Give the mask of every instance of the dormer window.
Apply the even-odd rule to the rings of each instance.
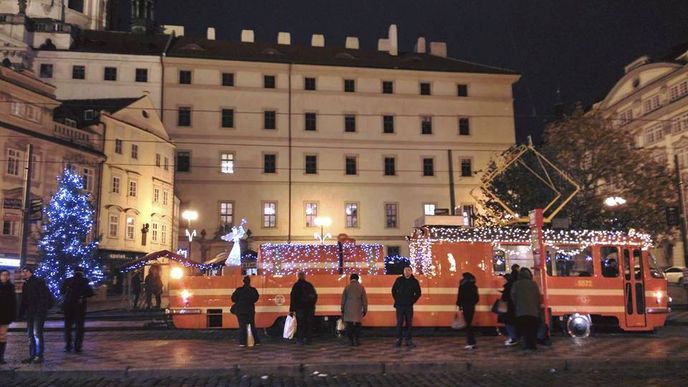
[[[89,121],[94,120],[95,118],[95,110],[91,109],[88,109],[84,111],[84,120]]]

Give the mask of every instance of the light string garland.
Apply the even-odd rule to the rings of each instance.
[[[204,273],[214,270],[218,270],[223,265],[222,263],[210,264],[197,263],[184,258],[185,257],[167,251],[163,251],[147,255],[139,260],[136,261],[131,264],[124,266],[118,270],[122,273],[126,273],[138,270],[144,267],[152,261],[156,261],[161,258],[166,258],[177,263],[186,268],[196,269]]]
[[[264,273],[279,276],[295,274],[301,272],[308,274],[338,274],[340,269],[338,245],[308,244],[271,243],[263,243],[261,249],[259,267]],[[372,275],[381,273],[384,266],[382,256],[383,246],[379,244],[364,244],[342,243],[343,264],[342,270],[346,272],[358,272],[362,270],[367,270],[367,274]]]

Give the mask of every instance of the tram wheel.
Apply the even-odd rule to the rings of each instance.
[[[591,316],[587,314],[574,313],[568,317],[566,324],[566,330],[569,336],[578,338],[582,338],[590,336],[592,324]]]

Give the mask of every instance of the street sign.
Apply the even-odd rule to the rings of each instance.
[[[22,209],[22,201],[21,199],[11,198],[4,198],[3,203],[3,208],[8,209]]]
[[[667,225],[671,227],[680,225],[680,221],[679,210],[677,207],[666,207],[665,212]]]

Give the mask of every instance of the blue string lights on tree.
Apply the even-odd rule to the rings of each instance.
[[[41,257],[41,261],[36,271],[37,276],[45,279],[52,293],[57,297],[61,284],[65,279],[73,275],[73,268],[78,265],[84,269],[84,275],[95,285],[99,284],[104,277],[100,260],[97,254],[97,241],[91,239],[91,231],[94,225],[95,212],[90,193],[84,190],[84,179],[72,169],[68,167],[58,179],[59,183],[58,190],[53,196],[46,210],[47,220],[43,225],[42,236],[38,244]]]

